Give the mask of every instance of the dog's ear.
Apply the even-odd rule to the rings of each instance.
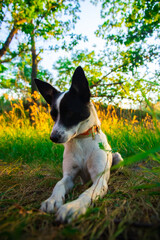
[[[85,101],[85,103],[90,101],[90,96],[91,96],[89,88],[89,85],[87,79],[83,70],[80,66],[78,67],[77,67],[72,77],[72,82],[71,86],[70,91],[76,93],[80,98],[84,103]]]
[[[53,87],[48,83],[40,80],[38,79],[36,79],[34,80],[39,91],[46,101],[47,103],[51,105],[53,100],[61,93]]]

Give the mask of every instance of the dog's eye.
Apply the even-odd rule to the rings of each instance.
[[[56,121],[58,115],[58,111],[56,109],[52,109],[50,113],[53,120]]]

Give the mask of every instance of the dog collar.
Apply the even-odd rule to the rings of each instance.
[[[100,133],[100,126],[95,125],[93,126],[86,131],[76,136],[76,138],[87,138],[92,136],[92,139],[95,139],[95,135],[99,133]]]

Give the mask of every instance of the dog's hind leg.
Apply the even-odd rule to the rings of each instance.
[[[123,159],[120,154],[121,153],[115,152],[117,153],[112,153],[112,166],[116,165],[123,161]]]

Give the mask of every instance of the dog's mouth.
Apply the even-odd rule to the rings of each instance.
[[[70,137],[67,138],[65,137],[55,135],[51,135],[50,138],[51,141],[57,144],[64,144],[68,142],[77,136],[77,132],[73,132],[75,133]]]
[[[64,143],[66,143],[73,139],[77,136],[77,132],[75,132],[72,136],[67,139]]]

